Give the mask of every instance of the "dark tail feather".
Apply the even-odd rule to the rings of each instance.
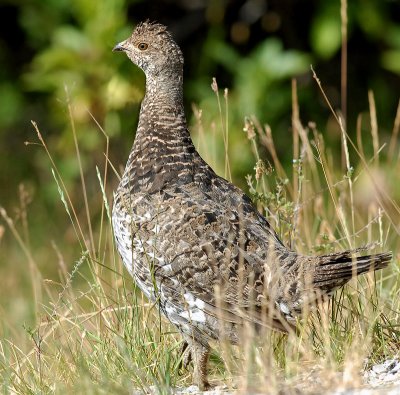
[[[327,255],[318,256],[319,261],[315,270],[314,283],[315,287],[328,292],[347,283],[351,278],[366,272],[379,270],[387,267],[392,259],[392,252],[355,257],[354,254],[360,251],[358,249],[353,251],[348,251]]]

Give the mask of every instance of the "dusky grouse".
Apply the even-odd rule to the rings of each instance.
[[[188,130],[183,107],[183,54],[165,26],[155,23],[139,23],[128,39],[116,45],[113,50],[125,52],[131,61],[142,69],[146,76],[146,92],[141,107],[135,141],[120,183],[114,197],[112,220],[118,249],[124,264],[143,292],[182,333],[190,348],[194,366],[193,382],[201,388],[207,387],[207,363],[211,340],[218,340],[223,335],[234,344],[239,341],[239,330],[245,321],[287,332],[295,323],[303,308],[348,282],[354,275],[384,268],[391,260],[391,253],[355,257],[354,250],[319,256],[304,256],[286,248],[265,218],[259,213],[250,200],[242,191],[226,180],[216,175],[195,149]]]

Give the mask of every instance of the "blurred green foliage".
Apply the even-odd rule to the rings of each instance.
[[[229,131],[229,149],[233,181],[246,189],[245,175],[254,172],[255,160],[251,153],[251,145],[243,131],[244,117],[254,114],[262,124],[270,125],[279,157],[289,176],[294,173],[291,130],[292,102],[291,78],[297,79],[300,116],[304,125],[313,120],[333,153],[332,167],[340,166],[340,132],[311,74],[310,63],[314,67],[334,108],[340,109],[341,40],[340,0],[223,0],[46,0],[15,1],[3,0],[0,4],[0,183],[0,205],[6,208],[29,251],[33,251],[42,278],[58,278],[54,273],[66,264],[69,270],[79,255],[80,248],[52,175],[53,165],[40,142],[30,120],[37,122],[40,132],[68,190],[82,227],[87,227],[79,164],[76,154],[74,130],[78,144],[93,228],[97,232],[96,221],[101,217],[102,197],[95,166],[103,177],[106,151],[111,162],[119,172],[126,160],[133,141],[139,108],[145,85],[144,76],[124,55],[110,52],[114,45],[129,36],[135,23],[148,18],[167,24],[183,50],[185,57],[185,104],[192,135],[202,154],[224,176],[224,150],[220,115],[216,96],[210,86],[213,77],[217,78],[222,106],[222,124],[227,123]],[[361,129],[367,157],[371,158],[372,148],[368,110],[368,89],[374,90],[377,111],[380,143],[384,145],[390,139],[400,93],[400,1],[348,0],[348,133],[354,138],[358,114],[363,114]],[[13,312],[12,319],[17,323],[33,321],[35,312],[27,302],[34,276],[27,268],[25,252],[13,237],[11,228],[0,217],[0,275],[3,280],[0,290],[1,310]],[[379,169],[382,185],[397,188],[393,195],[400,193],[398,183],[393,181],[399,169]],[[109,166],[106,189],[109,199],[118,179]],[[278,200],[270,193],[268,202],[280,209]],[[284,200],[283,212],[292,212],[291,202]],[[228,108],[225,114],[224,87],[228,88]],[[192,110],[192,103],[202,110],[201,125],[198,112]],[[270,159],[265,151],[260,153],[266,162]],[[357,169],[357,162],[352,158],[352,166]]]
[[[17,185],[23,181],[33,194],[34,213],[50,213],[56,227],[58,214],[62,209],[51,174],[49,161],[42,149],[25,141],[38,142],[29,120],[36,121],[72,195],[80,188],[79,168],[75,155],[75,146],[72,127],[76,130],[85,175],[90,189],[98,189],[94,166],[105,161],[106,139],[100,128],[111,138],[109,157],[118,170],[123,165],[132,143],[140,103],[144,90],[144,75],[124,57],[110,52],[114,44],[128,36],[135,23],[148,17],[169,25],[185,53],[185,89],[187,112],[196,139],[196,122],[190,106],[192,101],[203,110],[203,127],[207,135],[215,129],[221,144],[215,148],[206,143],[202,150],[216,150],[214,166],[222,173],[223,163],[223,150],[216,97],[210,86],[212,77],[216,77],[220,88],[229,87],[229,124],[233,177],[236,182],[245,185],[244,176],[255,166],[249,150],[243,148],[243,118],[254,113],[262,123],[268,123],[276,136],[277,148],[286,160],[286,167],[291,167],[291,116],[292,96],[290,78],[298,78],[300,110],[303,122],[314,121],[337,147],[340,143],[340,134],[329,124],[330,112],[322,99],[310,72],[310,63],[314,66],[335,108],[340,108],[340,58],[341,36],[340,0],[330,0],[305,2],[257,0],[216,2],[209,0],[190,1],[90,0],[57,0],[46,1],[32,0],[28,2],[3,2],[0,6],[0,19],[3,23],[0,44],[0,173],[0,203],[13,208],[17,199]],[[353,0],[348,3],[349,26],[348,124],[349,134],[354,135],[356,119],[359,113],[368,111],[367,90],[374,89],[382,142],[389,140],[400,90],[400,14],[398,1]],[[94,200],[91,207],[100,207],[101,203]]]

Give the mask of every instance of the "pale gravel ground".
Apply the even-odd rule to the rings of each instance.
[[[375,365],[370,369],[364,373],[363,377],[365,385],[363,388],[351,389],[339,389],[329,392],[325,390],[323,392],[324,395],[400,395],[400,360],[396,359],[389,359],[383,363]],[[228,388],[227,386],[219,386],[209,391],[201,392],[195,385],[189,387],[180,389],[176,389],[170,394],[183,395],[193,395],[197,394],[206,395],[237,395],[236,391]],[[321,395],[321,393],[314,390],[304,391],[299,389],[297,390],[293,389],[283,389],[279,395],[290,395],[294,394],[299,395],[305,394],[310,395]],[[153,390],[150,394],[157,394],[157,390]],[[265,391],[260,390],[259,394],[265,394]],[[138,395],[140,392],[134,392],[133,395]],[[252,392],[251,395],[259,395],[255,392]]]

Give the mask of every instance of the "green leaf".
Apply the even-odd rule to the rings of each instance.
[[[321,58],[328,59],[330,58],[337,52],[341,45],[341,25],[340,16],[331,14],[325,14],[315,19],[311,29],[311,44],[313,49]]]
[[[400,74],[400,50],[391,50],[383,53],[382,58],[382,63],[383,67],[395,73]]]

